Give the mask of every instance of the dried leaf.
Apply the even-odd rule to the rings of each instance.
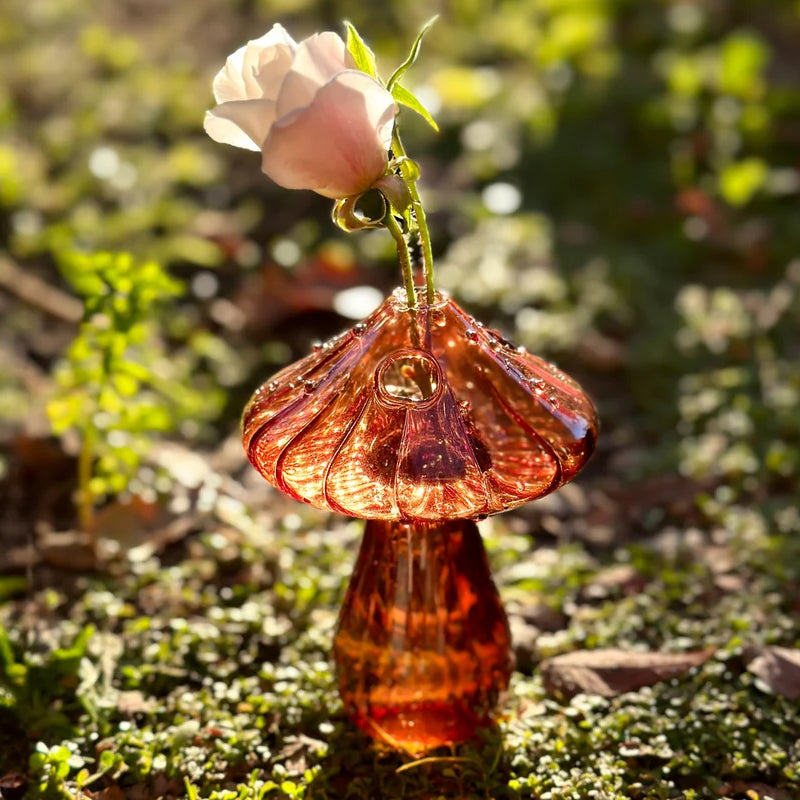
[[[605,697],[612,697],[682,675],[706,662],[715,652],[714,647],[703,650],[681,653],[643,652],[632,652],[613,649],[602,649],[569,653],[546,660],[541,666],[544,685],[547,692],[568,699],[582,692],[598,694]]]
[[[168,778],[162,772],[153,774],[148,783],[139,783],[125,789],[126,800],[150,800],[157,797],[166,800],[185,796],[184,784],[176,777]]]
[[[773,692],[792,700],[800,699],[800,649],[777,647],[754,648],[749,654],[748,671],[755,675]]]
[[[717,790],[718,795],[727,797],[730,796],[741,795],[751,800],[793,800],[793,795],[786,790],[775,787],[759,782],[731,781],[720,786]]]
[[[519,615],[529,624],[544,632],[555,632],[563,629],[566,627],[568,620],[566,616],[562,611],[542,602],[524,606],[518,610]]]
[[[28,788],[28,780],[26,776],[18,772],[11,772],[0,777],[0,796],[5,800],[22,800]]]
[[[631,564],[620,564],[602,570],[592,577],[590,582],[583,590],[582,595],[588,600],[597,600],[605,598],[616,592],[630,596],[640,593],[648,583],[647,578],[643,575]]]
[[[43,561],[54,568],[78,572],[93,571],[97,566],[97,555],[93,546],[91,538],[85,531],[52,531],[43,523],[37,526],[37,547]]]
[[[85,791],[85,794],[93,800],[125,800],[125,795],[119,786],[113,784],[113,785],[105,787],[96,792]]]
[[[156,701],[152,698],[146,698],[141,691],[136,690],[120,691],[117,700],[117,709],[119,713],[125,716],[131,716],[143,713],[150,713],[154,711],[156,706]]]

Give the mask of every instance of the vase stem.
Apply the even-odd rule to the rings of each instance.
[[[492,578],[477,526],[470,520],[412,523],[368,520],[360,553],[341,611],[334,646],[340,690],[347,712],[360,727],[377,739],[415,754],[471,738],[479,728],[489,724],[500,693],[507,688],[512,664],[508,622]]]

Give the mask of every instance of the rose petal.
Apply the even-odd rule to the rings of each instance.
[[[278,105],[277,118],[281,119],[297,109],[309,105],[317,91],[336,75],[355,66],[352,58],[347,51],[344,42],[336,33],[324,32],[305,39],[297,46],[290,69],[286,75],[277,98]]]
[[[378,82],[363,72],[348,70],[340,73],[317,92],[310,105],[275,123],[263,146],[262,170],[277,183],[287,188],[310,189],[330,198],[343,198],[366,190],[383,172],[387,164],[396,107],[393,98]]]
[[[257,151],[268,135],[275,118],[275,101],[263,99],[228,102],[222,104],[207,112],[204,121],[204,129],[211,138],[218,142]]]
[[[268,32],[258,39],[250,41],[229,56],[224,67],[215,77],[213,84],[213,90],[216,101],[220,103],[236,100],[254,99],[264,96],[262,85],[256,77],[266,64],[278,63],[285,66],[284,73],[288,70],[296,43],[283,27],[276,23]],[[278,83],[283,75],[271,75],[270,80]],[[275,99],[274,95],[269,99]]]
[[[291,65],[297,46],[292,38],[281,25],[275,24],[267,34],[259,39],[250,42],[244,56],[243,65],[243,74],[252,97],[264,97],[275,100],[283,80]]]
[[[253,67],[253,80],[258,85],[259,96],[275,101],[278,96],[284,81],[291,67],[293,59],[293,52],[287,48],[281,47],[268,52],[264,51],[259,56],[258,65]]]
[[[217,103],[246,99],[246,88],[242,74],[241,63],[246,45],[229,56],[223,68],[218,72],[213,81],[213,93]]]

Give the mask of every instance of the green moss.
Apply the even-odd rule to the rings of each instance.
[[[691,789],[699,797],[714,797],[725,781],[756,781],[800,792],[800,715],[795,704],[769,693],[743,668],[742,642],[795,642],[799,629],[770,575],[753,573],[746,561],[733,572],[745,580],[741,592],[714,591],[711,572],[681,556],[660,557],[660,569],[642,591],[629,597],[586,603],[580,591],[604,570],[604,561],[576,544],[560,552],[566,565],[580,565],[572,588],[557,600],[567,620],[565,630],[540,637],[540,656],[584,646],[687,649],[718,645],[716,657],[690,675],[608,700],[583,694],[564,704],[546,697],[537,671],[515,674],[498,727],[483,739],[417,765],[392,754],[380,754],[344,720],[328,658],[337,604],[353,555],[354,527],[345,523],[325,532],[308,531],[305,544],[279,530],[263,536],[281,568],[277,581],[268,568],[257,578],[230,586],[223,582],[224,565],[207,558],[210,547],[169,568],[152,561],[121,581],[94,581],[50,611],[44,633],[20,606],[5,605],[2,615],[14,661],[26,666],[19,693],[6,701],[7,711],[38,740],[68,748],[74,763],[60,779],[65,789],[74,788],[83,769],[124,786],[184,779],[202,797],[222,797],[230,790],[242,797],[417,797],[462,791],[465,797],[671,797]],[[530,546],[517,557],[533,569],[543,552]],[[340,565],[323,580],[321,571],[308,580],[310,564]],[[35,764],[35,778],[52,787],[50,767]],[[238,550],[243,565],[254,556],[244,544]],[[496,531],[492,546],[502,548],[505,535]],[[636,562],[646,567],[646,553],[637,548]],[[519,549],[519,537],[507,534],[508,544]],[[46,609],[45,596],[33,602]],[[500,589],[513,595],[511,582]],[[86,641],[80,632],[95,630]]]

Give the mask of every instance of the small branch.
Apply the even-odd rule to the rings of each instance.
[[[90,425],[85,432],[78,460],[78,512],[80,527],[90,538],[91,547],[96,550],[96,543],[93,526],[94,522],[94,501],[90,485],[94,458],[94,442],[96,434],[94,427]]]
[[[8,258],[0,255],[0,287],[13,294],[26,303],[64,321],[76,324],[81,321],[83,314],[83,306],[80,301],[63,292],[42,280],[30,272],[20,267]]]

